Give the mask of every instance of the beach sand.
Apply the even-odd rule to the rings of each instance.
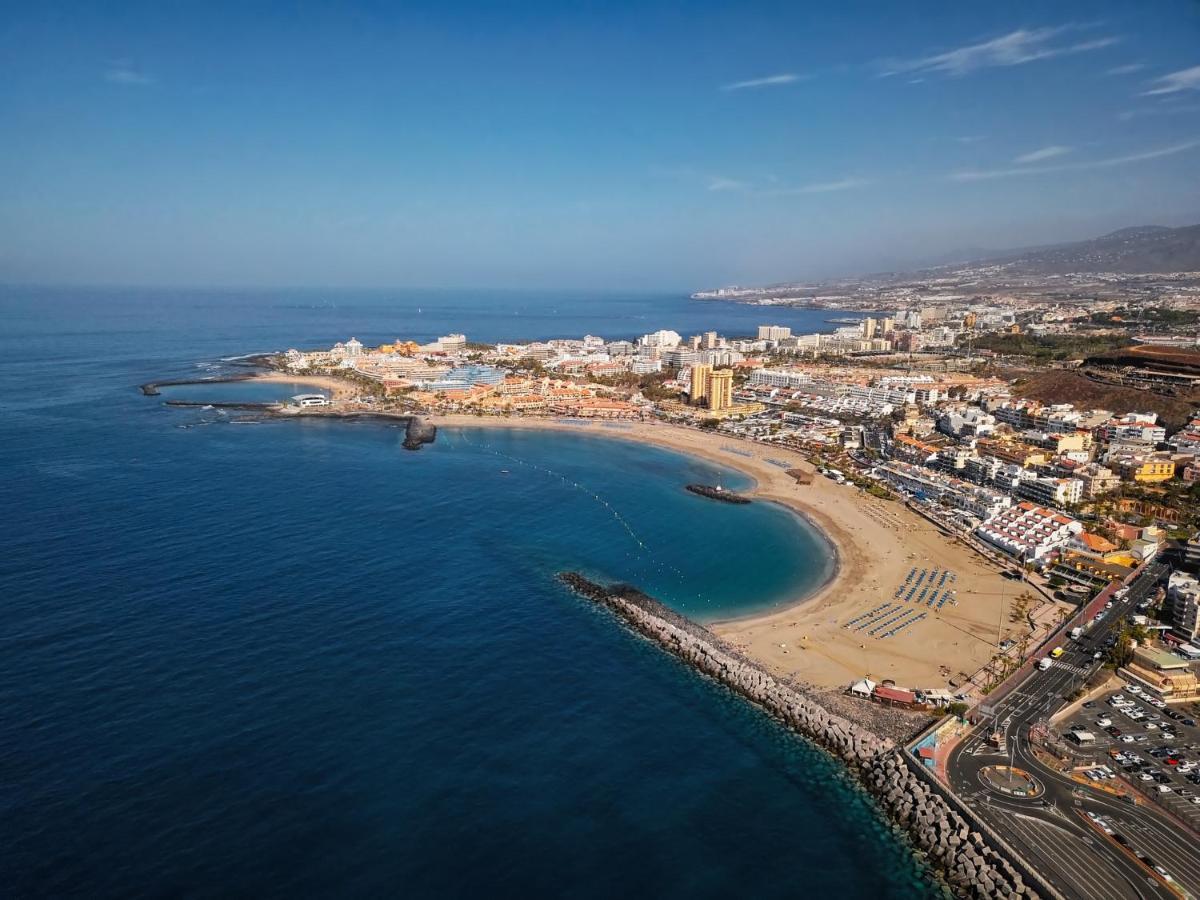
[[[844,687],[857,678],[892,679],[900,686],[930,688],[959,684],[993,657],[998,637],[1020,638],[1028,629],[1009,622],[1008,613],[1023,586],[1002,577],[996,567],[967,546],[947,536],[900,503],[876,499],[855,488],[817,476],[811,485],[800,485],[767,458],[789,462],[798,468],[813,469],[800,455],[784,448],[737,440],[729,436],[658,423],[637,423],[610,429],[598,423],[586,427],[544,419],[444,415],[428,417],[434,425],[491,428],[562,429],[606,439],[639,440],[706,458],[749,475],[756,483],[749,496],[784,505],[812,521],[835,545],[839,564],[829,583],[784,610],[708,626],[779,676],[791,677],[819,688]],[[894,599],[895,592],[912,568],[948,569],[956,573],[957,604],[934,611],[922,606],[928,617],[891,638],[879,639],[842,627],[850,619]],[[721,448],[736,443],[743,456]]]
[[[307,385],[315,389],[329,392],[332,399],[339,400],[351,399],[359,393],[354,384],[344,379],[332,376],[312,375],[293,375],[281,372],[277,373],[273,372],[255,375],[251,380],[272,383],[282,383]]]

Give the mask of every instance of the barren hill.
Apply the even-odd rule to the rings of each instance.
[[[1077,372],[1061,370],[1046,370],[1019,380],[1012,386],[1014,395],[1049,404],[1058,403],[1071,403],[1082,409],[1094,408],[1110,410],[1115,413],[1142,411],[1155,411],[1169,431],[1178,430],[1188,420],[1193,409],[1200,404],[1200,397],[1166,397],[1146,391],[1101,383]]]

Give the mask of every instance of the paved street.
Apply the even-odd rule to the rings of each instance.
[[[1136,580],[1127,593],[1079,642],[1064,643],[1065,654],[1048,671],[1034,669],[1017,688],[997,702],[991,712],[992,718],[976,727],[953,751],[946,767],[952,786],[976,812],[1047,878],[1065,897],[1083,899],[1200,896],[1200,841],[1152,806],[1136,805],[1099,789],[1084,786],[1042,764],[1031,751],[1028,738],[1030,725],[1047,720],[1100,663],[1092,658],[1108,636],[1118,630],[1124,617],[1151,593],[1164,568],[1152,565]],[[979,775],[985,767],[1006,765],[1011,764],[1031,774],[1043,788],[1038,797],[1013,797],[984,784]],[[998,753],[986,740],[994,724],[1004,733],[1008,752]]]

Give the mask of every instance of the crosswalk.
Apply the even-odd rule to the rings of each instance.
[[[1082,666],[1059,662],[1056,664],[1055,668],[1076,674],[1087,674],[1091,669],[1087,666]]]

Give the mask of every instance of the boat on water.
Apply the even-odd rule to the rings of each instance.
[[[695,494],[712,499],[734,504],[748,504],[752,502],[749,498],[728,490],[719,485],[688,484],[685,489]]]

